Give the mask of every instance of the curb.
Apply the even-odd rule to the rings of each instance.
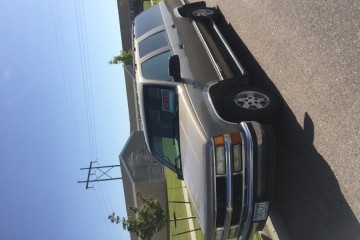
[[[276,208],[272,208],[271,212],[270,213],[265,226],[263,230],[259,232],[261,239],[266,240],[290,240],[289,234],[284,226],[283,222]]]
[[[267,220],[266,224],[263,230],[259,232],[260,236],[262,240],[279,240],[279,238],[276,231],[274,227],[270,215]]]

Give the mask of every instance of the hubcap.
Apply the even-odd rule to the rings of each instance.
[[[242,108],[249,109],[261,109],[265,108],[269,105],[270,101],[269,97],[264,94],[260,92],[254,91],[243,91],[245,92],[241,92],[235,96],[234,100],[236,104]]]
[[[210,9],[197,9],[199,10],[195,10],[193,13],[194,16],[201,17],[205,17],[210,16],[214,14],[214,11]]]

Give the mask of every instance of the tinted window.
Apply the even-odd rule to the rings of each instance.
[[[153,85],[144,85],[144,90],[143,94],[144,98],[144,105],[146,122],[147,136],[151,153],[159,160],[176,172],[181,173],[180,148],[179,124],[178,111],[178,99],[176,89],[175,87],[168,87]]]
[[[171,56],[169,51],[166,51],[151,58],[145,61],[141,64],[141,68],[142,74],[145,79],[166,80],[170,80],[173,78],[169,76],[169,60],[170,56]]]
[[[155,5],[138,15],[135,19],[135,36],[136,38],[140,36],[150,30],[161,25],[163,25],[163,22],[160,10],[159,5]]]
[[[166,34],[164,31],[161,31],[145,39],[139,43],[139,49],[140,57],[142,57],[151,52],[157,49],[164,47],[168,45]]]

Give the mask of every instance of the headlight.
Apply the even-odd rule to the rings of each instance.
[[[241,157],[241,146],[239,145],[233,145],[233,158],[234,168],[234,172],[238,172],[241,171],[242,164]]]
[[[226,173],[226,169],[225,152],[225,147],[223,146],[219,146],[215,148],[216,154],[216,174],[219,175],[224,175]]]
[[[215,236],[215,240],[221,240],[223,236],[223,230],[219,229],[220,230],[216,230]]]

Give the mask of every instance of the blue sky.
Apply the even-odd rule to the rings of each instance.
[[[0,2],[0,175],[0,240],[54,239],[129,239],[129,234],[118,225],[111,224],[107,219],[108,214],[114,210],[119,216],[126,216],[122,182],[118,181],[95,183],[95,190],[85,190],[85,185],[76,182],[87,178],[87,171],[80,171],[80,168],[89,166],[90,161],[98,161],[99,166],[118,164],[118,156],[129,136],[129,122],[123,70],[120,65],[111,65],[107,62],[122,49],[116,0],[14,0]],[[114,169],[109,173],[114,177],[120,177],[120,169]]]

